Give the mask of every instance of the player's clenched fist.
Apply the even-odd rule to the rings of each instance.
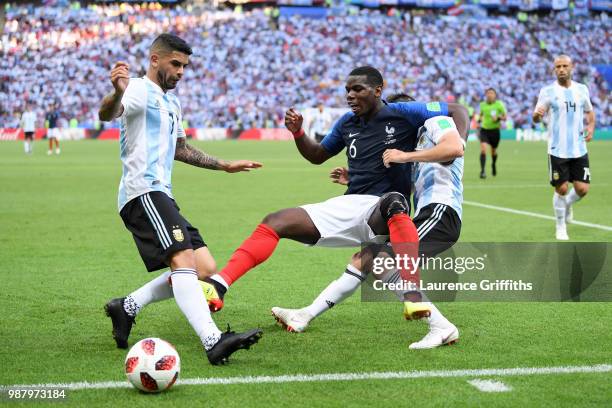
[[[117,93],[124,93],[128,85],[129,81],[129,65],[124,62],[120,61],[116,63],[111,71],[111,81]]]
[[[302,127],[303,119],[302,115],[293,108],[290,108],[285,115],[285,125],[290,132],[294,133],[298,133]]]
[[[544,116],[546,114],[547,110],[546,106],[537,106],[534,112],[540,116]]]

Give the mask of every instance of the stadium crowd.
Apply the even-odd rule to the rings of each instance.
[[[121,4],[80,7],[42,7],[22,6],[9,8],[0,41],[0,127],[18,127],[19,117],[28,100],[34,104],[40,118],[53,102],[59,103],[66,120],[76,118],[82,127],[96,127],[99,100],[112,89],[107,75],[113,63],[119,60],[128,61],[133,76],[143,75],[147,60],[148,47],[155,36],[164,31],[175,32],[193,45],[192,63],[177,89],[183,108],[184,116],[190,127],[275,127],[281,125],[284,111],[291,106],[312,107],[321,102],[330,107],[345,107],[344,78],[354,66],[369,64],[381,69],[387,82],[386,94],[403,90],[420,100],[440,99],[477,106],[487,87],[494,87],[507,106],[510,126],[529,127],[539,88],[553,80],[551,68],[552,54],[565,53],[573,57],[576,66],[574,79],[588,84],[601,127],[612,125],[608,85],[595,69],[594,64],[608,64],[612,53],[611,24],[604,13],[575,20],[562,13],[521,22],[514,17],[477,18],[441,16],[432,13],[410,12],[383,13],[377,10],[361,10],[321,19],[275,17],[261,9],[238,13],[231,10],[202,10],[179,6],[164,8],[154,4],[146,6]]]

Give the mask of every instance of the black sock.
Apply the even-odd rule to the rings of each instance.
[[[497,155],[497,154],[493,155],[492,156],[492,165],[494,166],[496,165]]]
[[[222,284],[213,279],[211,279],[208,277],[204,279],[204,281],[213,285],[217,291],[220,297],[223,299],[227,291],[227,288]]]
[[[486,154],[481,153],[480,158],[481,172],[484,172],[486,161]]]

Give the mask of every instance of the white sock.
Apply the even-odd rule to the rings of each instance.
[[[135,317],[143,307],[151,303],[167,299],[173,297],[173,292],[168,280],[171,274],[170,270],[165,272],[136,290],[127,296],[124,302],[124,309],[130,316]]]
[[[421,295],[424,303],[429,306],[430,310],[430,316],[426,319],[429,325],[430,329],[435,328],[445,328],[451,325],[450,321],[446,319],[435,305],[431,302],[429,300],[425,294],[421,291]]]
[[[212,276],[209,278],[219,283],[225,287],[228,290],[230,285],[223,279],[223,277],[218,274],[216,274]]]
[[[565,196],[561,196],[556,192],[554,192],[553,197],[553,206],[556,218],[556,223],[557,227],[565,226],[566,208],[566,200]]]
[[[25,153],[29,153],[29,143],[30,142],[26,141],[24,143],[24,149]]]
[[[172,271],[171,275],[172,283],[172,288],[176,302],[179,307],[188,320],[190,324],[200,338],[206,350],[210,350],[217,343],[221,336],[221,332],[217,327],[211,316],[204,294],[198,282],[198,277],[195,270],[187,268],[180,268]]]
[[[329,284],[317,297],[312,304],[303,309],[314,317],[317,317],[335,305],[340,303],[354,293],[365,279],[367,277],[354,266],[349,264],[344,272],[340,277]]]
[[[574,188],[565,196],[566,205],[569,206],[573,205],[575,202],[579,201],[582,197],[577,194]]]

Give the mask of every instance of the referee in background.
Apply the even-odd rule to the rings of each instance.
[[[479,117],[478,122],[480,126],[479,135],[481,151],[480,156],[480,164],[481,168],[480,177],[482,179],[486,178],[485,166],[486,162],[486,146],[489,145],[490,147],[492,162],[492,175],[496,176],[497,172],[496,168],[497,150],[500,140],[500,129],[502,121],[506,119],[506,110],[505,105],[501,101],[497,99],[497,95],[496,90],[492,88],[488,88],[485,93],[485,101],[481,102],[479,106]]]

